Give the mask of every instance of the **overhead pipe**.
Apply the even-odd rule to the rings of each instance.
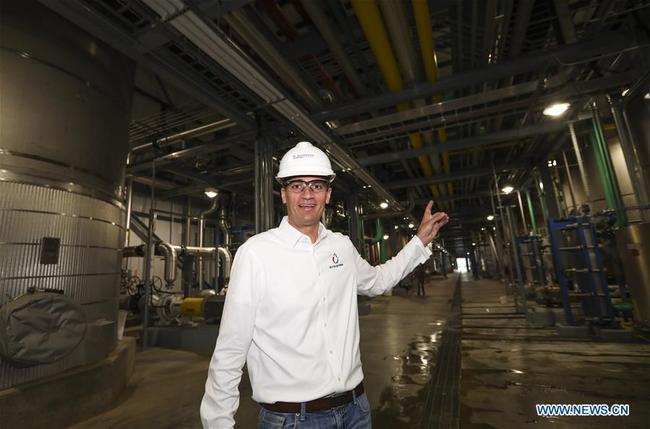
[[[154,147],[163,147],[192,138],[198,137],[218,131],[234,127],[238,124],[230,119],[224,119],[213,122],[187,130],[157,139],[150,142],[135,146],[130,150],[127,156],[127,165],[131,165],[133,156],[137,153]]]
[[[149,7],[208,56],[232,75],[246,85],[281,115],[292,122],[297,128],[316,143],[321,145],[331,156],[333,161],[364,183],[372,187],[377,196],[387,201],[392,209],[398,210],[402,209],[398,201],[376,178],[360,165],[340,143],[336,141],[302,108],[289,98],[255,66],[254,62],[218,29],[208,24],[181,0],[143,0]],[[199,152],[193,148],[182,151],[186,154]],[[217,150],[214,145],[208,150]],[[202,152],[209,149],[200,148]],[[166,162],[166,158],[159,161]]]
[[[576,158],[585,194],[586,203],[591,203],[591,195],[590,186],[585,169],[581,151],[579,145],[575,131],[574,124],[573,122],[569,122],[569,129],[572,142],[573,148]]]
[[[325,41],[328,45],[332,53],[341,67],[354,90],[358,96],[363,96],[368,93],[359,76],[344,50],[335,31],[330,24],[321,7],[320,2],[309,0],[303,0],[302,4],[305,10]]]
[[[386,85],[391,92],[400,92],[402,89],[402,81],[395,57],[393,53],[379,9],[375,0],[370,1],[364,0],[352,0],[352,5],[376,59]],[[432,176],[434,173],[430,160],[427,156],[420,156],[418,159],[419,164],[425,176]],[[421,135],[414,133],[409,135],[411,146],[415,149],[420,149],[423,145]],[[439,198],[440,194],[437,186],[429,185],[431,191],[435,198]],[[409,110],[409,103],[401,103],[396,107],[400,111]]]
[[[270,68],[276,72],[280,79],[302,99],[310,110],[315,110],[321,105],[319,97],[305,81],[297,69],[292,65],[285,61],[283,56],[256,28],[248,18],[243,10],[236,10],[224,16],[224,19],[267,64]]]
[[[439,72],[433,39],[432,24],[430,20],[430,14],[427,0],[413,0],[412,2],[417,31],[419,40],[426,77],[429,82],[434,83],[438,80],[438,74]],[[444,172],[448,174],[450,171],[450,165],[449,152],[442,152],[442,160]],[[437,130],[438,137],[440,144],[446,143],[447,139],[446,129],[442,127]],[[447,190],[450,197],[453,196],[453,185],[447,182]],[[435,103],[442,101],[441,96],[437,95],[431,100]]]
[[[409,27],[404,7],[402,2],[396,2],[392,0],[379,0],[379,4],[389,33],[394,46],[396,47],[395,51],[405,85],[411,87],[420,81],[420,74],[418,71],[415,51],[408,30]],[[428,158],[433,168],[433,172],[441,172],[443,167],[437,154],[429,154]],[[432,146],[434,142],[433,130],[422,131],[421,135],[425,146]],[[424,99],[417,99],[412,101],[415,108],[422,108],[426,104]],[[446,197],[447,195],[446,187],[442,184],[438,186],[441,196]]]

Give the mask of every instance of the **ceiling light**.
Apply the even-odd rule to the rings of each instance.
[[[645,94],[644,97],[645,100],[650,100],[650,92],[649,92]]]
[[[211,199],[215,198],[218,194],[218,190],[216,188],[208,187],[209,188],[205,188],[204,192],[207,197]]]
[[[483,227],[482,226],[481,231],[485,231],[485,229],[487,228]]]
[[[623,90],[621,94],[621,96],[625,97],[629,92],[631,90],[628,88],[624,90]]]
[[[387,240],[389,239],[389,235],[388,234],[384,234],[386,235],[383,235],[383,240]]]
[[[505,194],[509,194],[515,189],[511,186],[504,186],[506,187],[502,188],[502,192]]]
[[[473,241],[472,246],[476,246],[476,243],[474,242]]]
[[[560,116],[566,112],[570,106],[570,104],[568,103],[558,103],[551,105],[544,109],[543,111],[543,115],[556,117]]]
[[[384,209],[388,208],[388,203],[385,201],[383,201],[379,204],[380,208]]]
[[[394,228],[396,230],[400,227],[397,225],[395,225]]]
[[[486,219],[489,221],[493,221],[494,219],[494,215],[488,215]]]
[[[413,223],[409,223],[408,226],[409,228],[413,229],[415,225]]]

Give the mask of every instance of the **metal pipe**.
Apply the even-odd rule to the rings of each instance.
[[[521,194],[520,190],[517,190],[518,206],[519,206],[522,223],[524,234],[528,234],[527,224],[526,220],[525,213],[522,201]]]
[[[523,278],[522,269],[520,265],[518,245],[516,238],[516,229],[515,222],[512,215],[510,205],[505,207],[508,225],[511,237],[511,249],[512,259],[514,262],[517,278],[517,284],[516,286],[518,299],[517,300],[517,310],[527,315],[527,307],[526,296],[523,283]]]
[[[130,245],[130,236],[132,204],[133,194],[133,179],[128,177],[127,182],[127,199],[126,216],[125,237],[124,246],[126,247]]]
[[[634,141],[627,124],[627,116],[620,101],[610,99],[611,106],[611,110],[619,137],[620,146],[623,154],[634,192],[638,205],[646,205],[650,202],[649,193],[644,181],[641,165]],[[645,222],[650,222],[650,213],[646,210],[640,210],[642,220]]]
[[[568,160],[566,156],[566,152],[562,150],[562,153],[569,190],[570,196],[571,197],[573,210],[577,212],[577,204],[574,191],[574,187],[573,180],[571,172],[569,168]]]
[[[574,127],[574,123],[569,121],[569,128],[574,151],[579,169],[583,186],[585,193],[586,203],[591,202],[591,195],[590,188],[585,169],[580,148],[578,142]]]
[[[219,201],[218,195],[212,199],[210,207],[206,210],[200,213],[199,220],[199,247],[203,249],[204,242],[205,216],[217,210]],[[199,255],[197,263],[197,272],[198,284],[199,290],[203,288],[204,275],[203,270],[203,260],[201,255]]]
[[[600,176],[604,189],[605,187],[607,201],[609,206],[617,211],[617,224],[624,227],[627,223],[627,218],[618,182],[611,159],[608,146],[603,133],[598,111],[595,101],[591,104],[594,142],[594,148],[596,152],[597,164],[599,167]]]
[[[322,10],[320,3],[312,0],[303,0],[301,3],[314,24],[325,40],[337,61],[341,66],[347,78],[358,95],[366,95],[367,91],[354,67],[350,61],[343,48],[335,31],[330,24]]]
[[[228,222],[226,207],[223,203],[219,212],[219,221],[218,225],[223,236],[223,245],[229,249],[231,245],[231,237],[229,231],[230,226]]]
[[[167,284],[173,284],[176,279],[176,274],[177,254],[175,249],[170,243],[166,242],[158,242],[156,248],[163,254],[164,258],[164,277]]]
[[[321,105],[319,98],[309,85],[305,81],[297,69],[292,65],[286,62],[283,55],[259,32],[255,26],[248,18],[243,10],[235,10],[223,18],[269,66],[271,69],[276,71],[281,80],[305,101],[309,109],[313,110]]]
[[[187,139],[202,136],[217,131],[227,129],[236,126],[236,122],[229,119],[224,119],[213,122],[187,130],[157,139],[153,141],[133,147],[129,152],[127,156],[127,165],[130,165],[132,156],[137,152],[154,147],[163,147]]]
[[[229,280],[232,263],[232,255],[230,251],[227,247],[223,246],[219,246],[217,249],[217,260],[222,259],[223,261],[220,266],[225,281]]]
[[[531,224],[534,236],[535,235],[537,235],[537,224],[534,211],[534,207],[532,201],[531,195],[529,190],[527,188],[526,192],[527,204],[531,220]]]

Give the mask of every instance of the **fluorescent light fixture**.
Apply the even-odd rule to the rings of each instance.
[[[504,186],[506,187],[502,188],[502,192],[505,194],[509,194],[515,189],[511,186]]]
[[[494,219],[494,215],[488,215],[486,219],[489,221],[493,221]]]
[[[570,104],[568,103],[556,103],[547,107],[543,110],[543,114],[547,116],[557,117],[560,116],[566,112],[570,106]]]
[[[388,208],[388,203],[385,201],[383,201],[379,204],[380,208],[384,209]]]
[[[388,234],[384,234],[386,235],[383,235],[383,240],[387,240],[389,239],[389,235]]]
[[[206,188],[205,188],[204,192],[207,197],[211,199],[215,198],[218,194],[218,190],[214,188],[210,187]]]
[[[544,189],[543,183],[540,181],[539,183],[539,187],[542,192]]]

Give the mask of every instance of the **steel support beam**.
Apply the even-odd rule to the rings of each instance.
[[[455,151],[484,146],[492,144],[521,139],[532,136],[560,131],[566,128],[566,123],[561,121],[550,121],[545,123],[516,129],[511,129],[480,136],[467,138],[454,141],[449,141],[443,145],[426,146],[420,149],[412,149],[369,156],[358,159],[359,163],[363,166],[367,166],[386,163],[419,156],[427,154],[439,153],[445,151]]]
[[[431,97],[437,94],[474,86],[489,81],[493,81],[528,72],[545,69],[549,66],[556,63],[561,64],[584,62],[596,57],[619,53],[623,51],[638,48],[636,41],[619,32],[602,33],[596,38],[564,46],[543,52],[537,52],[520,56],[515,59],[464,72],[439,79],[436,83],[422,83],[412,88],[396,93],[389,93],[379,96],[371,97],[349,104],[320,112],[312,116],[316,121],[325,121],[357,115],[361,111],[369,111],[378,110],[423,97]]]
[[[387,189],[395,189],[406,188],[414,186],[442,183],[466,178],[492,175],[494,170],[491,168],[484,168],[468,171],[468,170],[446,174],[442,174],[430,177],[424,177],[393,182],[386,185]],[[510,170],[515,170],[529,167],[529,165],[524,163],[519,163],[500,166],[496,166],[495,169],[499,172]]]

